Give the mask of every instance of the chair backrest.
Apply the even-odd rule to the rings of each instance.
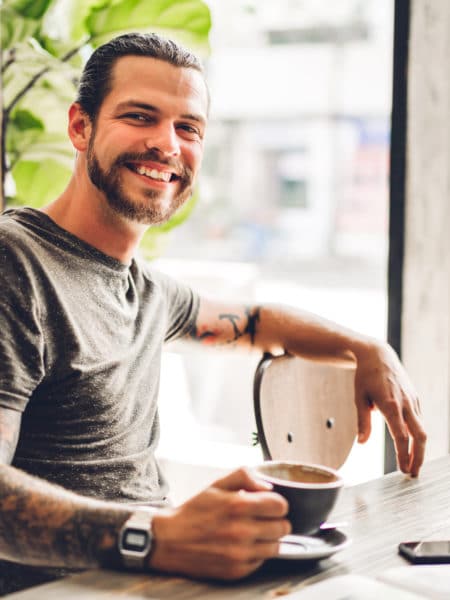
[[[254,407],[259,440],[265,460],[292,460],[325,465],[337,469],[344,463],[353,445],[357,432],[357,420],[354,393],[355,362],[351,359],[339,358],[333,359],[303,358],[286,355],[275,357],[266,353],[257,367],[254,380]]]

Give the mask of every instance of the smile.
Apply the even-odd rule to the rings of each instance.
[[[135,164],[128,164],[127,167],[134,172],[140,175],[143,175],[151,179],[168,183],[179,179],[179,176],[172,172],[159,170],[154,168],[150,168],[143,165]]]

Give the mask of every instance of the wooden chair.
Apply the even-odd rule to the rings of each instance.
[[[357,433],[357,420],[354,393],[355,362],[350,359],[331,358],[327,359],[293,357],[289,355],[275,357],[265,354],[256,369],[254,380],[254,407],[259,440],[265,460],[294,460],[325,465],[336,469],[342,466],[349,454]]]

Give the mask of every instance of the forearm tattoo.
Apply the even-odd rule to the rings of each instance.
[[[0,465],[0,557],[5,559],[27,564],[74,568],[90,568],[98,566],[118,567],[120,563],[116,547],[117,531],[132,511],[119,505],[108,507],[95,501],[80,497],[54,485],[30,476],[15,468],[5,465]]]
[[[10,560],[27,564],[75,568],[83,568],[103,565],[112,567],[119,563],[115,542],[118,529],[127,516],[121,507],[109,511],[97,502],[77,496],[59,487],[30,476],[19,470],[9,466],[13,459],[19,435],[21,422],[21,413],[7,409],[0,409],[0,557]]]
[[[260,307],[245,307],[243,315],[232,313],[219,313],[217,316],[218,320],[227,321],[231,324],[232,336],[224,336],[222,327],[215,331],[211,329],[199,330],[197,324],[193,329],[190,336],[194,340],[207,343],[228,344],[232,344],[236,342],[241,338],[248,336],[252,345],[254,345],[260,318]]]

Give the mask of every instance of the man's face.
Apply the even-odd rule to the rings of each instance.
[[[106,96],[101,106],[92,130],[87,155],[87,168],[91,182],[103,193],[110,207],[116,212],[130,220],[146,224],[157,224],[165,221],[190,197],[195,179],[201,164],[207,109],[207,91],[202,75],[197,70],[175,67],[160,60],[144,57],[129,56],[118,59],[113,69],[111,92]]]

